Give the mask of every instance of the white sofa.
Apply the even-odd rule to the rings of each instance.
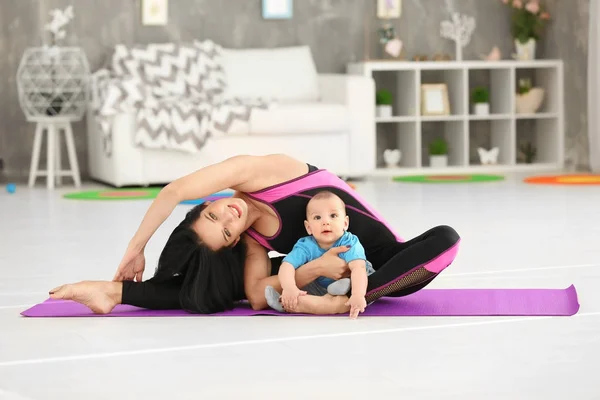
[[[375,131],[374,83],[371,78],[341,74],[319,74],[311,68],[312,58],[306,59],[306,48],[297,47],[284,49],[262,49],[228,50],[230,57],[224,57],[225,70],[230,78],[228,90],[241,95],[246,91],[267,91],[284,93],[281,100],[265,112],[257,113],[250,120],[250,133],[242,135],[229,135],[209,138],[205,146],[198,153],[142,148],[134,145],[133,137],[136,122],[134,114],[125,113],[115,116],[112,125],[112,153],[109,157],[103,150],[102,136],[91,112],[89,113],[87,134],[89,170],[91,178],[118,187],[164,184],[198,169],[239,154],[260,155],[274,153],[284,153],[344,177],[362,177],[375,169]],[[314,80],[312,90],[311,86],[310,79]],[[299,96],[294,98],[294,89]]]

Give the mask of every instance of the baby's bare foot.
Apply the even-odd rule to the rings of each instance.
[[[96,313],[101,314],[109,314],[115,306],[120,303],[122,284],[119,282],[93,281],[83,281],[78,283],[62,285],[50,291],[50,297],[53,299],[72,300],[86,306]]]

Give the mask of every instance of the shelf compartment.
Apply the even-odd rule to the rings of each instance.
[[[497,120],[480,120],[470,121],[469,126],[469,165],[482,166],[479,154],[478,148],[481,147],[488,151],[497,146],[499,150],[497,164],[508,165],[514,164],[515,154],[515,142],[513,132],[514,123],[512,119],[499,119]]]
[[[419,148],[419,125],[415,122],[403,122],[394,124],[377,124],[377,168],[386,168],[383,155],[386,149],[399,149],[401,152],[401,159],[398,167],[418,167],[420,163],[418,148]]]
[[[560,136],[560,131],[558,123],[553,119],[535,119],[531,120],[516,120],[516,127],[515,159],[517,164],[525,164],[521,147],[530,142],[535,148],[537,154],[533,160],[533,164],[539,164],[562,163],[562,153],[563,141]]]
[[[486,69],[474,68],[468,70],[468,108],[470,115],[475,117],[471,97],[474,89],[478,87],[483,87],[489,90],[490,117],[496,114],[504,115],[512,113],[513,108],[514,94],[512,90],[511,80],[512,72],[511,68],[504,68]]]
[[[558,114],[561,104],[560,87],[559,72],[559,68],[541,67],[536,68],[528,67],[520,67],[516,66],[515,71],[514,92],[516,96],[520,79],[531,79],[532,87],[539,87],[544,89],[544,94],[543,101],[537,113],[544,114]],[[523,114],[516,114],[517,117]],[[516,106],[514,110],[516,113]]]
[[[423,167],[429,167],[429,146],[432,141],[440,137],[444,138],[448,145],[448,166],[464,166],[468,165],[468,146],[465,125],[465,121],[461,120],[459,121],[423,121],[421,129],[421,157],[422,161],[421,163]]]
[[[466,100],[464,87],[465,83],[466,70],[461,69],[449,69],[445,70],[421,70],[420,72],[418,101],[419,107],[419,114],[421,114],[421,96],[420,87],[424,84],[446,84],[448,92],[449,107],[451,116],[461,116],[467,113],[465,108]],[[424,118],[430,116],[423,116]]]
[[[392,106],[393,117],[409,117],[418,115],[417,101],[417,71],[412,70],[406,71],[378,71],[373,73],[373,78],[375,82],[376,91],[381,90],[389,90],[393,97],[393,102]]]

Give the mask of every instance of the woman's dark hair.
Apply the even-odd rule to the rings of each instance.
[[[182,285],[179,297],[181,307],[186,311],[205,314],[218,312],[233,308],[234,302],[244,299],[243,271],[246,252],[245,242],[241,240],[233,247],[225,247],[217,251],[213,251],[203,244],[191,225],[200,217],[202,211],[206,208],[206,204],[199,204],[189,211],[182,222],[174,229],[161,253],[153,280],[158,281],[169,281],[173,279],[182,280]]]

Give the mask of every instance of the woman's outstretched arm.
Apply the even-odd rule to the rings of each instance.
[[[216,164],[208,166],[174,181],[164,187],[159,193],[144,216],[140,225],[130,243],[130,249],[141,251],[155,232],[170,215],[174,209],[181,201],[197,199],[229,188],[243,187],[252,178],[253,166],[257,164],[252,156],[237,156]]]
[[[253,192],[268,186],[292,179],[305,173],[306,164],[287,156],[274,154],[276,155],[256,156],[242,155],[232,157],[221,162],[208,166],[174,181],[164,187],[149,208],[131,242],[130,247],[138,250],[143,249],[154,233],[167,218],[181,201],[198,199],[223,190],[230,189],[242,192]]]

